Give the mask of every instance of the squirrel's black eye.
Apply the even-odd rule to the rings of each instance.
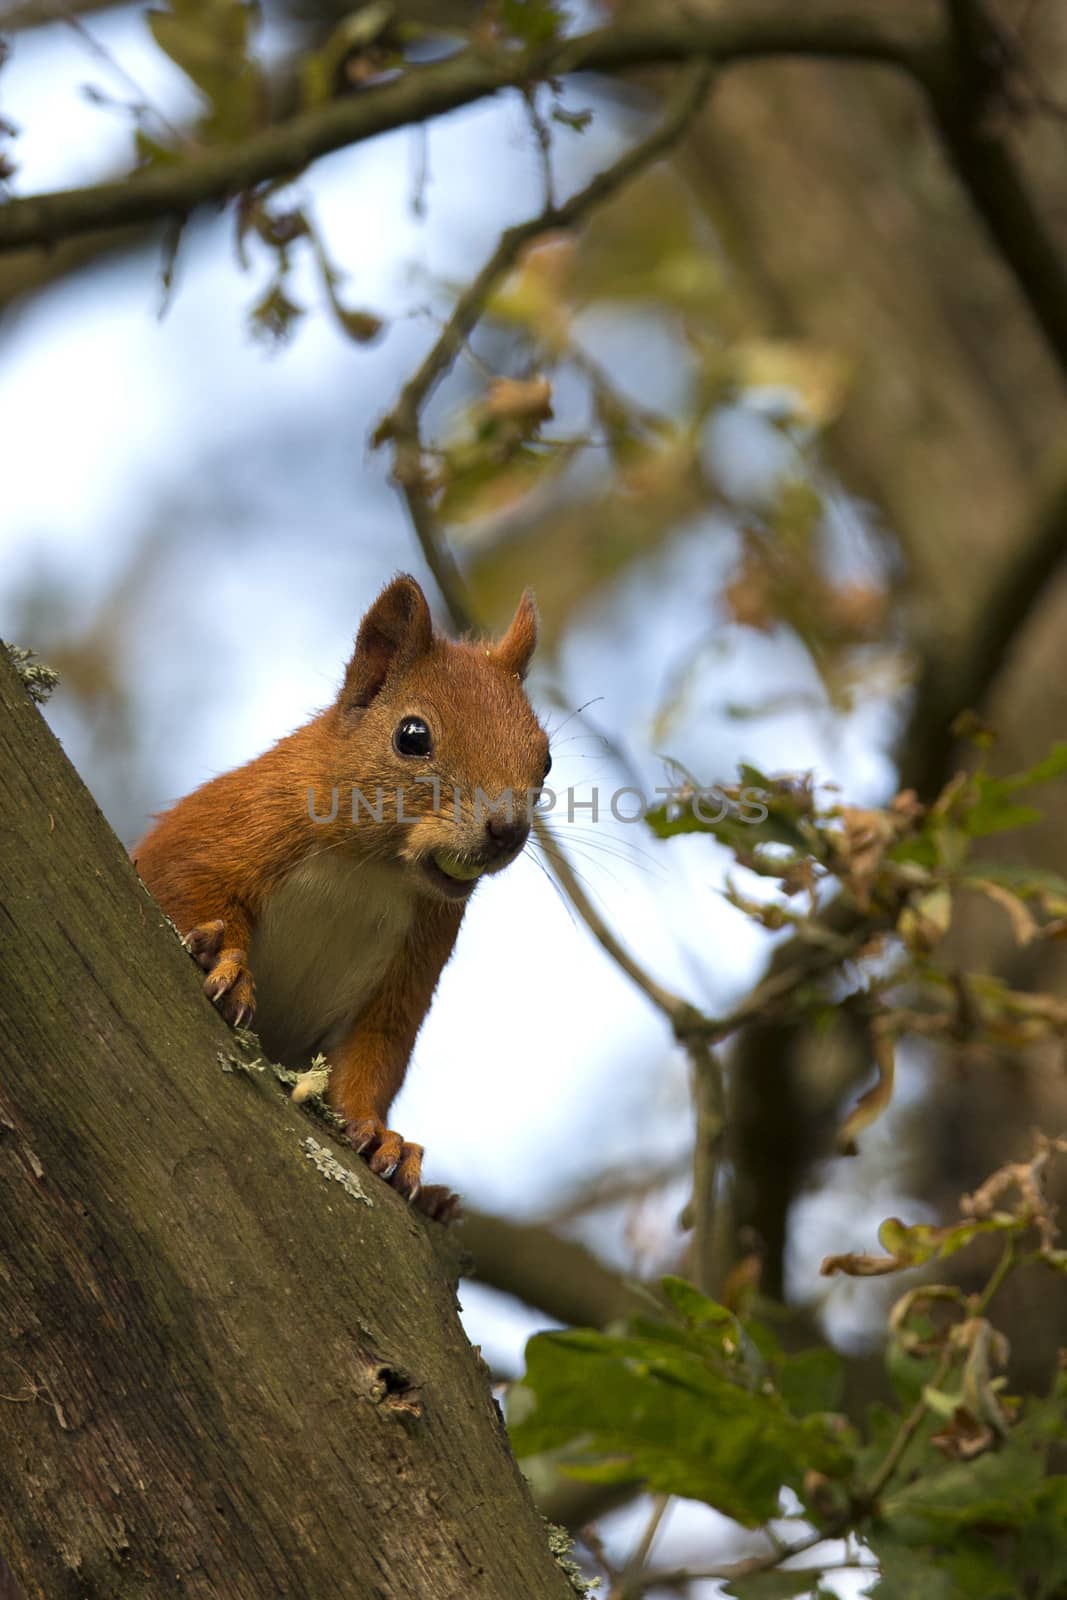
[[[431,753],[432,739],[429,727],[421,717],[405,717],[395,731],[393,740],[396,751],[404,756],[425,756]]]
[[[552,758],[551,753],[547,753],[545,760],[543,772],[543,777],[542,781],[546,780],[552,768]]]

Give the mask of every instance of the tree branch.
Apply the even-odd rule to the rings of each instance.
[[[109,9],[116,9],[125,0],[61,0],[60,4],[52,0],[11,0],[7,5],[0,4],[0,32],[8,34],[54,24],[71,16],[83,16]]]
[[[982,709],[1012,647],[1041,596],[1067,556],[1067,460],[1061,459],[1047,486],[1038,492],[1030,523],[1009,546],[1000,570],[993,574],[982,602],[976,606],[972,636],[956,659],[946,662],[930,650],[919,679],[911,722],[901,745],[900,766],[902,786],[915,788],[921,798],[929,799],[947,778],[955,747],[948,730],[962,711]]]
[[[125,253],[155,242],[155,234],[146,235],[143,228],[129,227],[87,232],[62,242],[46,253],[34,248],[0,253],[0,319],[19,300],[37,294],[90,265],[115,259],[121,251]]]
[[[931,111],[951,162],[1037,321],[1062,374],[1067,378],[1067,269],[1054,235],[1041,218],[1004,131],[1000,102],[1007,100],[1003,81],[1010,61],[999,29],[980,0],[945,0],[951,23],[949,50],[941,57],[945,65],[926,80]]]
[[[675,1031],[707,1033],[714,1025],[688,1002],[662,985],[636,960],[595,907],[554,836],[542,819],[537,819],[537,826],[540,840],[553,873],[571,904],[603,950],[654,1006],[668,1019]]]
[[[990,99],[999,90],[1003,41],[978,0],[948,0],[949,17],[934,29],[912,6],[863,8],[831,0],[796,8],[784,0],[768,0],[733,14],[636,17],[621,19],[532,55],[492,54],[473,48],[433,66],[407,71],[392,83],[329,103],[260,132],[236,146],[207,150],[175,166],[134,173],[123,180],[11,200],[0,206],[0,253],[32,245],[49,246],[79,234],[187,215],[200,204],[220,203],[265,181],[300,172],[318,157],[385,132],[433,118],[508,88],[528,89],[532,82],[576,72],[617,73],[634,67],[707,60],[719,68],[782,55],[886,65],[909,74],[925,92],[936,125],[954,166],[1047,339],[1061,369],[1067,376],[1067,275],[1050,231],[1044,226],[1006,140],[987,115]]]
[[[711,68],[706,65],[698,65],[656,128],[561,205],[547,206],[539,215],[504,231],[493,253],[460,296],[441,334],[402,393],[396,406],[377,429],[372,443],[378,445],[391,439],[404,446],[416,443],[420,413],[435,388],[450,369],[483,314],[495,286],[507,275],[527,245],[547,232],[571,228],[677,143],[685,133],[704,100],[710,84]],[[457,625],[470,626],[454,616]]]
[[[445,62],[407,71],[395,81],[304,113],[233,146],[206,150],[176,166],[133,173],[123,180],[11,200],[0,206],[0,252],[32,245],[48,246],[79,233],[186,215],[198,206],[227,198],[288,173],[296,174],[320,156],[403,126],[420,123],[508,88],[521,88],[533,81],[579,71],[615,73],[631,67],[690,62],[703,56],[722,68],[740,61],[783,55],[816,56],[887,64],[923,76],[927,69],[926,56],[944,41],[917,38],[909,17],[888,15],[875,6],[857,15],[856,5],[827,0],[798,9],[786,0],[775,0],[754,14],[629,18],[565,41],[533,56],[469,49]]]
[[[639,1312],[648,1312],[655,1298],[651,1290],[644,1289],[610,1268],[584,1246],[535,1223],[516,1223],[484,1213],[465,1211],[460,1232],[461,1245],[475,1258],[476,1280],[520,1300],[568,1326],[596,1328]]]
[[[296,174],[322,155],[397,128],[417,124],[508,88],[527,89],[532,82],[575,72],[616,73],[630,68],[705,59],[719,67],[778,56],[798,56],[880,64],[904,71],[920,85],[954,166],[1047,339],[1061,369],[1067,376],[1067,275],[1050,231],[1044,226],[1006,140],[987,115],[991,98],[1001,89],[1002,40],[979,0],[947,0],[948,17],[933,29],[912,6],[863,8],[830,0],[798,9],[782,0],[768,0],[735,15],[634,16],[527,55],[469,49],[444,62],[406,72],[392,83],[318,107],[229,147],[207,150],[173,167],[134,173],[124,180],[11,200],[0,206],[0,253],[33,245],[49,246],[82,233],[184,216],[200,205],[226,199],[286,173]]]

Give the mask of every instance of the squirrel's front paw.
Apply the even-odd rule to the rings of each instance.
[[[459,1197],[442,1185],[421,1186],[421,1169],[424,1151],[420,1145],[404,1141],[400,1135],[388,1129],[378,1116],[369,1116],[346,1123],[345,1134],[352,1147],[367,1160],[369,1167],[426,1215],[444,1226],[456,1220],[461,1214]]]
[[[387,1128],[380,1118],[372,1115],[346,1123],[345,1134],[350,1144],[367,1162],[371,1170],[386,1180],[406,1198],[413,1201],[419,1193],[424,1147],[403,1140],[399,1134]]]
[[[184,944],[207,975],[204,982],[204,992],[230,1025],[236,1027],[251,1027],[255,1013],[255,993],[253,977],[247,965],[246,952],[237,948],[223,949],[224,923],[219,920],[192,929],[183,939]]]

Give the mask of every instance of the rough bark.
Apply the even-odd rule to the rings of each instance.
[[[272,1073],[232,1069],[237,1043],[200,994],[197,974],[1,651],[0,655],[0,1499],[0,1548],[27,1600],[309,1597],[338,1594],[386,1600],[481,1596],[563,1597],[569,1592],[509,1449],[483,1367],[459,1326],[450,1242],[284,1098]],[[333,1182],[307,1155],[312,1138],[337,1161]]]

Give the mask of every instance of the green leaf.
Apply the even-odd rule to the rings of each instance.
[[[801,1487],[808,1469],[839,1477],[848,1472],[849,1456],[820,1418],[794,1419],[766,1379],[755,1388],[743,1388],[721,1354],[707,1346],[708,1322],[692,1330],[642,1328],[642,1337],[619,1337],[581,1331],[537,1335],[528,1346],[524,1388],[534,1394],[535,1406],[512,1430],[513,1443],[520,1455],[567,1449],[566,1467],[573,1475],[600,1481],[645,1480],[654,1489],[704,1501],[745,1526],[757,1527],[776,1513],[782,1485]]]
[[[724,1323],[736,1325],[737,1320],[734,1313],[707,1297],[686,1280],[677,1276],[669,1275],[662,1279],[662,1289],[670,1304],[689,1322],[697,1326],[705,1324],[719,1325]]]
[[[961,1565],[969,1571],[969,1587],[961,1588],[955,1570],[950,1570],[948,1552],[934,1560],[929,1552],[918,1551],[895,1541],[890,1535],[870,1538],[868,1543],[879,1562],[880,1578],[863,1592],[880,1600],[962,1600],[963,1595],[972,1600],[1016,1600],[1011,1580],[991,1557],[975,1552],[965,1554]],[[959,1554],[951,1564],[956,1569]]]
[[[878,1600],[900,1600],[966,1596],[968,1600],[1014,1600],[1022,1594],[1042,1600],[1062,1595],[1067,1576],[1067,1477],[1045,1477],[1041,1456],[1027,1446],[1016,1429],[1004,1450],[916,1476],[905,1488],[883,1499],[880,1517],[870,1530],[866,1541],[881,1566],[882,1578],[872,1591]],[[1061,1429],[1063,1422],[1062,1405],[1057,1407]]]
[[[342,329],[355,343],[369,343],[374,341],[382,331],[384,324],[382,319],[373,313],[344,307],[338,300],[332,299],[331,305],[336,320]]]
[[[1048,755],[1026,770],[1001,781],[1006,789],[1016,790],[1046,783],[1060,777],[1067,775],[1067,741],[1058,741],[1052,747]]]
[[[844,1384],[844,1366],[840,1357],[829,1346],[804,1351],[792,1356],[782,1356],[773,1362],[773,1371],[777,1389],[789,1410],[797,1416],[836,1411],[840,1408]]]
[[[568,448],[535,448],[524,444],[513,447],[502,462],[491,441],[484,448],[477,445],[448,452],[442,460],[441,470],[445,483],[437,505],[438,516],[445,522],[464,523],[510,511],[535,489],[547,485],[569,465],[571,453]]]
[[[1040,820],[1042,813],[1036,807],[1015,803],[1005,794],[987,790],[982,793],[974,806],[966,814],[964,820],[964,830],[972,838],[986,837],[998,833],[1028,827]]]
[[[305,313],[304,308],[287,296],[281,284],[276,282],[272,284],[250,312],[250,328],[253,336],[268,343],[281,344],[291,337],[296,324]]]
[[[1067,1477],[1059,1476],[1048,1479],[1034,1495],[1031,1503],[1032,1515],[1021,1529],[1016,1564],[1022,1572],[1040,1575],[1032,1592],[1041,1600],[1062,1593],[1067,1582]]]
[[[906,1225],[896,1218],[888,1218],[881,1225],[878,1232],[879,1241],[888,1253],[897,1257],[901,1266],[920,1266],[933,1259],[945,1259],[972,1242],[979,1235],[995,1232],[1023,1232],[1028,1225],[1025,1219],[1004,1211],[980,1220],[966,1219],[955,1224],[943,1226],[928,1224]]]
[[[176,166],[181,158],[176,150],[156,140],[139,128],[135,134],[135,148],[139,165]]]
[[[1020,791],[1050,782],[1067,774],[1067,740],[1054,744],[1048,755],[1029,769],[1002,779],[995,779],[984,773],[977,773],[972,781],[973,800],[970,806],[964,808],[963,825],[970,837],[980,837],[1010,829],[1027,826],[1040,819],[1042,812],[1032,807],[1016,803],[1015,797]]]
[[[173,0],[168,10],[151,9],[145,14],[155,42],[198,88],[211,109],[200,129],[201,136],[223,142],[240,140],[260,123],[265,100],[263,76],[249,49],[258,9],[247,0]]]
[[[935,1354],[917,1355],[902,1346],[898,1339],[890,1339],[887,1343],[885,1357],[887,1376],[899,1401],[906,1406],[913,1405],[932,1381],[939,1365],[939,1359]],[[919,1338],[932,1339],[934,1330],[930,1319],[911,1318],[911,1328]]]
[[[1044,1468],[1037,1452],[1010,1443],[1006,1449],[984,1453],[972,1461],[951,1463],[936,1471],[927,1471],[910,1483],[888,1494],[882,1502],[882,1517],[893,1524],[897,1537],[913,1537],[917,1542],[927,1536],[952,1534],[977,1522],[991,1527],[1008,1528],[1022,1526],[1030,1515],[1029,1492],[1041,1484]]]
[[[777,1569],[735,1578],[725,1585],[722,1592],[738,1600],[789,1600],[796,1596],[810,1594],[818,1576],[819,1568],[813,1568],[808,1571],[785,1571]]]
[[[553,109],[551,114],[552,120],[579,133],[584,132],[591,122],[593,117],[593,112],[588,109],[572,111],[558,104]]]
[[[500,10],[501,18],[508,33],[528,46],[535,47],[551,43],[558,37],[562,24],[562,9],[548,0],[503,0]]]
[[[741,764],[739,785],[690,786],[692,795],[649,810],[645,819],[657,837],[666,838],[681,834],[709,833],[743,859],[750,858],[759,847],[773,845],[794,852],[797,857],[808,858],[816,841],[803,825],[813,812],[810,791],[801,783],[768,777],[752,766]],[[770,864],[783,873],[789,862],[781,858]]]

